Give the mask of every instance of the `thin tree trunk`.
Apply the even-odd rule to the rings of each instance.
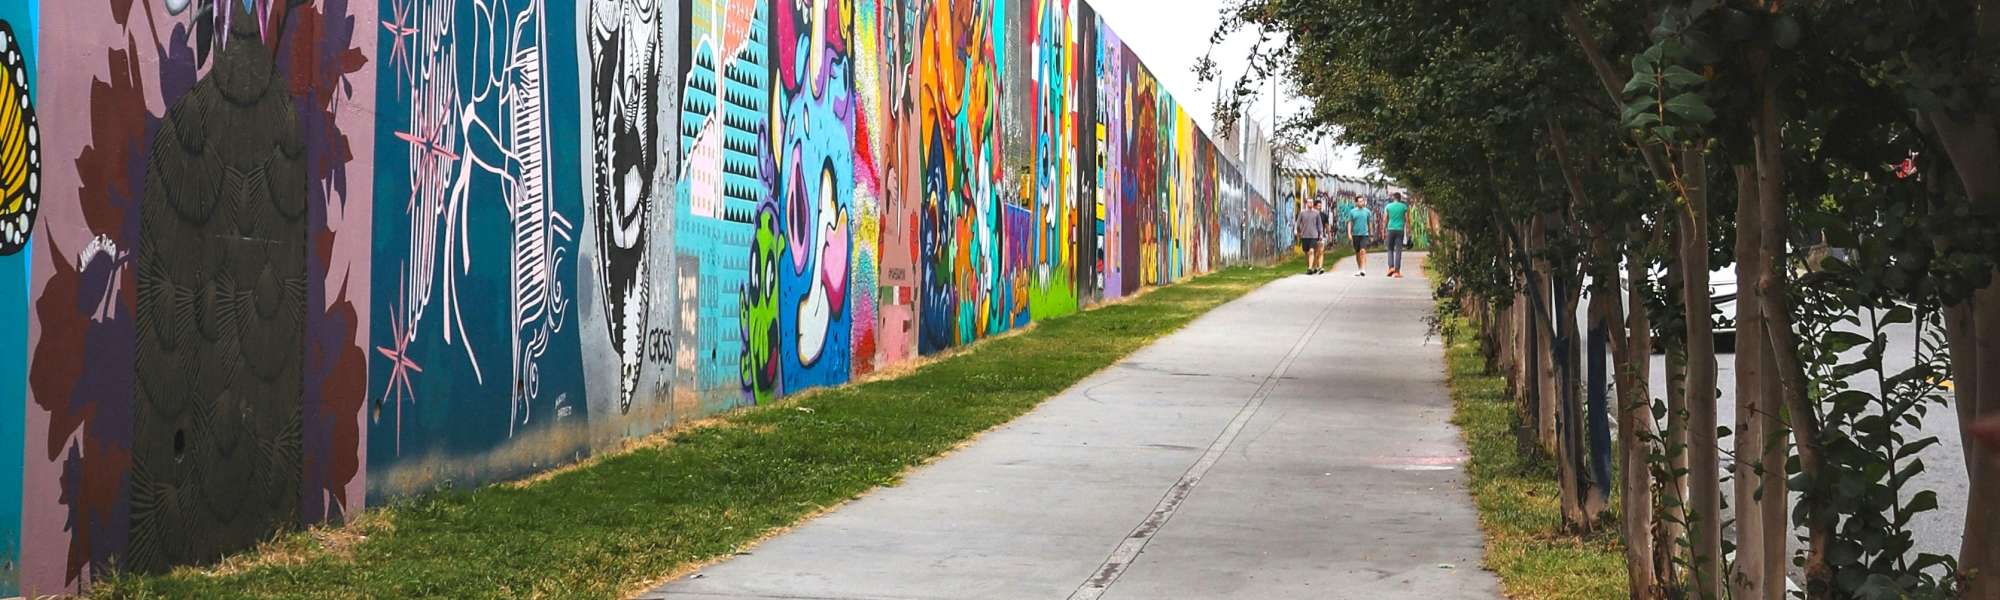
[[[1716,370],[1711,299],[1709,294],[1707,181],[1705,158],[1699,150],[1689,150],[1683,157],[1683,175],[1689,195],[1679,214],[1684,235],[1681,239],[1680,260],[1685,265],[1684,297],[1688,355],[1686,394],[1690,413],[1688,443],[1693,552],[1691,557],[1693,597],[1703,600],[1721,599],[1721,509],[1719,451],[1715,379]]]
[[[1568,531],[1587,532],[1594,529],[1594,513],[1589,505],[1592,487],[1586,476],[1583,417],[1580,402],[1580,350],[1576,309],[1580,294],[1570,268],[1565,268],[1556,274],[1555,307],[1558,340],[1560,345],[1557,351],[1560,410],[1559,429],[1561,457],[1559,472],[1565,494],[1562,505]]]
[[[1536,428],[1539,443],[1546,454],[1557,456],[1556,418],[1559,400],[1557,369],[1554,353],[1555,334],[1549,306],[1552,295],[1549,262],[1541,255],[1546,249],[1545,241],[1548,233],[1547,217],[1537,215],[1530,226],[1529,244],[1534,251],[1529,278],[1531,304],[1529,308],[1535,315],[1531,334],[1536,340],[1536,355],[1535,386],[1537,399]]]
[[[1650,356],[1642,341],[1647,337],[1640,318],[1627,318],[1619,303],[1616,269],[1607,265],[1596,270],[1592,301],[1591,319],[1608,333],[1613,359],[1614,399],[1612,405],[1617,424],[1617,456],[1619,460],[1619,494],[1622,507],[1620,531],[1624,539],[1630,597],[1634,600],[1653,600],[1659,597],[1653,550],[1653,512],[1650,474],[1647,459],[1652,449],[1646,438],[1654,430],[1644,375]],[[1609,240],[1600,236],[1593,244],[1593,255],[1609,256],[1615,252]]]
[[[1689,559],[1688,548],[1681,543],[1688,538],[1689,522],[1688,474],[1689,470],[1689,411],[1686,387],[1688,349],[1684,325],[1679,334],[1671,338],[1665,349],[1665,380],[1668,411],[1665,441],[1670,471],[1675,475],[1666,483],[1667,527],[1663,542],[1668,545],[1664,554],[1670,557],[1669,564],[1676,567],[1669,574],[1675,584],[1685,583],[1685,572],[1677,567]],[[1686,284],[1685,267],[1678,258],[1667,260],[1665,294],[1675,298],[1683,297]],[[1672,248],[1678,253],[1683,235],[1679,226],[1674,226],[1670,235]]]
[[[1638,426],[1629,429],[1621,420],[1620,435],[1630,434],[1640,438],[1638,445],[1629,446],[1623,462],[1625,484],[1629,488],[1623,497],[1626,512],[1644,515],[1636,526],[1641,530],[1638,537],[1627,537],[1628,544],[1644,539],[1650,542],[1644,550],[1652,566],[1647,573],[1652,584],[1644,589],[1649,591],[1643,599],[1662,598],[1677,580],[1672,559],[1677,538],[1670,535],[1676,531],[1661,519],[1663,511],[1655,511],[1652,489],[1651,455],[1660,445],[1657,421],[1652,411],[1651,378],[1652,325],[1640,287],[1649,275],[1649,266],[1637,249],[1627,251],[1627,309],[1625,319],[1627,335],[1627,352],[1621,371],[1627,373],[1628,381],[1620,387],[1622,401],[1621,418],[1635,420]]]
[[[1811,481],[1822,481],[1825,462],[1820,452],[1820,424],[1808,397],[1806,373],[1798,352],[1799,343],[1786,284],[1787,270],[1769,262],[1759,273],[1758,296],[1767,337],[1765,349],[1780,381],[1799,453],[1801,474]],[[1759,226],[1764,258],[1770,262],[1784,257],[1789,222],[1786,213],[1785,177],[1776,79],[1765,75],[1765,56],[1755,55],[1752,62],[1759,76],[1761,103],[1755,136],[1759,192]],[[1805,569],[1808,599],[1831,597],[1832,579],[1826,560],[1836,522],[1813,507],[1824,490],[1805,490],[1803,501],[1809,516]],[[1772,581],[1772,586],[1782,586],[1782,582]]]

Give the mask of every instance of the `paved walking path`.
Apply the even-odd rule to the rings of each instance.
[[[1412,254],[1408,279],[1384,279],[1378,255],[1367,278],[1354,278],[1351,259],[1331,274],[1283,279],[1223,307],[906,479],[899,487],[882,489],[732,559],[651,592],[645,597],[678,600],[773,599],[1016,599],[1287,598],[1420,599],[1497,598],[1496,580],[1478,567],[1482,542],[1460,470],[1464,450],[1449,417],[1439,341],[1425,339],[1430,292]]]

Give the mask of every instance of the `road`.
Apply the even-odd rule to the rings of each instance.
[[[1918,428],[1903,426],[1902,431],[1910,442],[1931,436],[1938,438],[1940,443],[1921,452],[1918,457],[1927,468],[1909,484],[1904,493],[1905,500],[1920,490],[1934,490],[1937,494],[1940,509],[1914,517],[1911,524],[1918,552],[1956,555],[1961,539],[1968,492],[1968,478],[1955,411],[1950,405],[1934,405]],[[1884,354],[1884,362],[1890,375],[1912,366],[1917,346],[1915,325],[1886,326],[1885,333],[1889,343]],[[1736,417],[1734,353],[1723,353],[1718,356],[1718,422],[1733,429]],[[1656,354],[1652,356],[1651,385],[1653,397],[1664,398],[1666,393],[1665,356]],[[1856,389],[1878,394],[1880,388],[1872,373],[1864,373],[1848,382]],[[1726,462],[1734,444],[1726,438],[1722,444]],[[1863,326],[1844,326],[1844,330],[1870,335]],[[1863,350],[1853,349],[1844,356],[1847,360],[1858,358]],[[1871,323],[1867,316],[1857,316],[1861,324]],[[1732,486],[1724,485],[1724,494],[1732,493]]]

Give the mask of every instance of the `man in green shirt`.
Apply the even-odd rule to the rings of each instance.
[[[1354,276],[1359,277],[1366,275],[1365,266],[1365,252],[1372,234],[1372,212],[1367,206],[1365,199],[1357,195],[1354,199],[1352,208],[1347,211],[1347,219],[1357,263],[1357,271]]]
[[[1388,247],[1388,276],[1394,278],[1402,278],[1402,259],[1407,237],[1406,219],[1410,206],[1405,202],[1401,193],[1397,193],[1385,208],[1386,222],[1386,240]]]

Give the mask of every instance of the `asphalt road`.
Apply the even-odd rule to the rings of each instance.
[[[1915,517],[1911,523],[1917,552],[1955,555],[1959,549],[1969,487],[1955,409],[1949,405],[1933,405],[1919,427],[1900,426],[1908,442],[1913,442],[1928,437],[1937,437],[1940,443],[1921,452],[1917,457],[1925,464],[1925,471],[1913,479],[1903,493],[1905,500],[1921,490],[1936,491],[1939,509]],[[1915,325],[1893,325],[1884,330],[1889,342],[1884,358],[1887,374],[1893,374],[1911,366],[1917,345]],[[1717,356],[1718,422],[1733,429],[1736,417],[1734,353],[1722,353]],[[1656,354],[1652,356],[1651,389],[1654,398],[1664,398],[1666,393],[1665,356]],[[1852,387],[1875,394],[1880,388],[1873,373],[1865,373],[1850,380]],[[1725,471],[1734,441],[1723,439],[1722,444]],[[1846,359],[1859,358],[1862,349],[1849,350]],[[1868,336],[1866,327],[1844,328]],[[1724,494],[1731,494],[1733,486],[1724,485]],[[1859,320],[1864,326],[1871,321],[1863,315]],[[1803,544],[1794,542],[1794,549]]]

